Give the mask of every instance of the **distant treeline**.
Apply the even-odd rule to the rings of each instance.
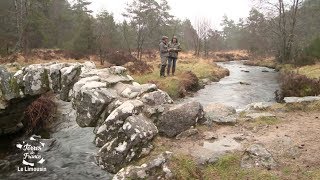
[[[193,24],[190,20],[180,20],[169,13],[170,8],[166,0],[157,1],[153,0],[135,0],[124,8],[124,22],[116,23],[112,14],[105,10],[94,17],[88,7],[90,0],[78,0],[71,4],[66,0],[0,0],[0,55],[5,56],[19,51],[27,55],[34,48],[56,48],[76,52],[80,54],[101,54],[111,51],[123,51],[134,54],[138,58],[147,50],[157,50],[160,37],[165,34],[170,37],[174,35],[178,36],[184,50],[193,50],[196,55],[208,55],[208,52],[228,49],[245,49],[253,54],[262,55],[275,55],[281,63],[298,63],[299,59],[313,62],[320,57],[319,52],[320,44],[319,40],[320,18],[320,0],[293,0],[289,5],[280,0],[273,4],[264,2],[274,8],[267,11],[254,8],[250,11],[249,17],[236,22],[225,15],[221,24],[224,29],[220,31],[213,29],[208,18],[197,18]]]

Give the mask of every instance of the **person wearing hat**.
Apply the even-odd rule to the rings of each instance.
[[[168,43],[168,38],[167,36],[163,36],[161,41],[159,45],[159,47],[161,62],[160,73],[160,77],[165,77],[165,69],[166,67],[169,54]]]
[[[178,57],[178,53],[181,51],[180,44],[178,41],[177,37],[175,36],[174,35],[171,41],[172,42],[169,42],[168,46],[170,50],[169,52],[168,63],[167,71],[167,75],[170,76],[170,71],[172,65],[172,74],[174,77],[176,66],[176,62]]]

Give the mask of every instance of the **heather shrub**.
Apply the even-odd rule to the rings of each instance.
[[[281,85],[281,89],[284,97],[295,96],[301,97],[306,96],[312,96],[319,95],[320,93],[320,79],[312,79],[302,75],[291,72],[283,72],[281,75],[280,81]]]

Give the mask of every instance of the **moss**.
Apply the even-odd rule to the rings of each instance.
[[[49,89],[49,81],[48,70],[46,69],[44,69],[44,71],[41,75],[41,80],[43,88],[45,88]]]
[[[20,89],[20,87],[18,83],[16,78],[12,77],[11,77],[9,81],[10,88],[14,94],[19,95],[21,87]]]

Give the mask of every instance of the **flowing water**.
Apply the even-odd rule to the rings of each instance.
[[[221,103],[226,105],[231,106],[237,109],[242,109],[247,105],[251,103],[258,102],[274,102],[274,92],[279,89],[278,78],[278,73],[273,69],[268,68],[264,67],[250,66],[243,65],[243,61],[233,61],[231,62],[227,62],[219,63],[217,64],[223,67],[229,69],[231,75],[222,79],[218,82],[208,85],[203,89],[197,92],[194,96],[190,98],[186,98],[185,101],[196,100],[203,104],[204,106],[210,103]]]
[[[95,163],[94,156],[98,149],[93,143],[94,137],[93,128],[81,128],[76,124],[75,117],[72,113],[71,103],[58,101],[58,119],[57,126],[51,136],[54,143],[51,144],[50,140],[46,142],[49,149],[44,154],[46,161],[43,165],[47,168],[47,172],[18,172],[16,168],[12,168],[21,165],[22,157],[13,155],[10,161],[15,162],[12,167],[8,171],[0,172],[0,179],[73,179],[77,180],[86,179],[111,179],[112,175],[100,169]],[[230,76],[224,78],[219,82],[208,85],[203,89],[196,93],[194,97],[185,99],[186,101],[193,100],[197,100],[204,105],[217,102],[232,106],[236,108],[242,108],[246,105],[253,102],[270,102],[274,101],[274,91],[279,88],[277,80],[278,73],[271,69],[260,67],[252,67],[243,65],[242,62],[227,62],[218,64],[230,70]],[[242,85],[240,82],[251,84],[249,85]]]
[[[54,122],[53,132],[49,140],[39,140],[45,144],[46,151],[40,153],[45,160],[43,166],[48,170],[44,172],[21,172],[17,171],[17,166],[22,167],[22,152],[20,151],[15,152],[10,158],[12,165],[7,172],[0,172],[0,179],[46,179],[50,180],[59,179],[77,180],[102,179],[111,179],[112,175],[105,171],[95,164],[94,156],[99,149],[93,144],[94,138],[93,128],[82,128],[77,125],[75,118],[75,113],[70,102],[64,102],[58,99],[56,102],[58,106],[57,117],[58,122]],[[15,144],[11,145],[15,147]]]

